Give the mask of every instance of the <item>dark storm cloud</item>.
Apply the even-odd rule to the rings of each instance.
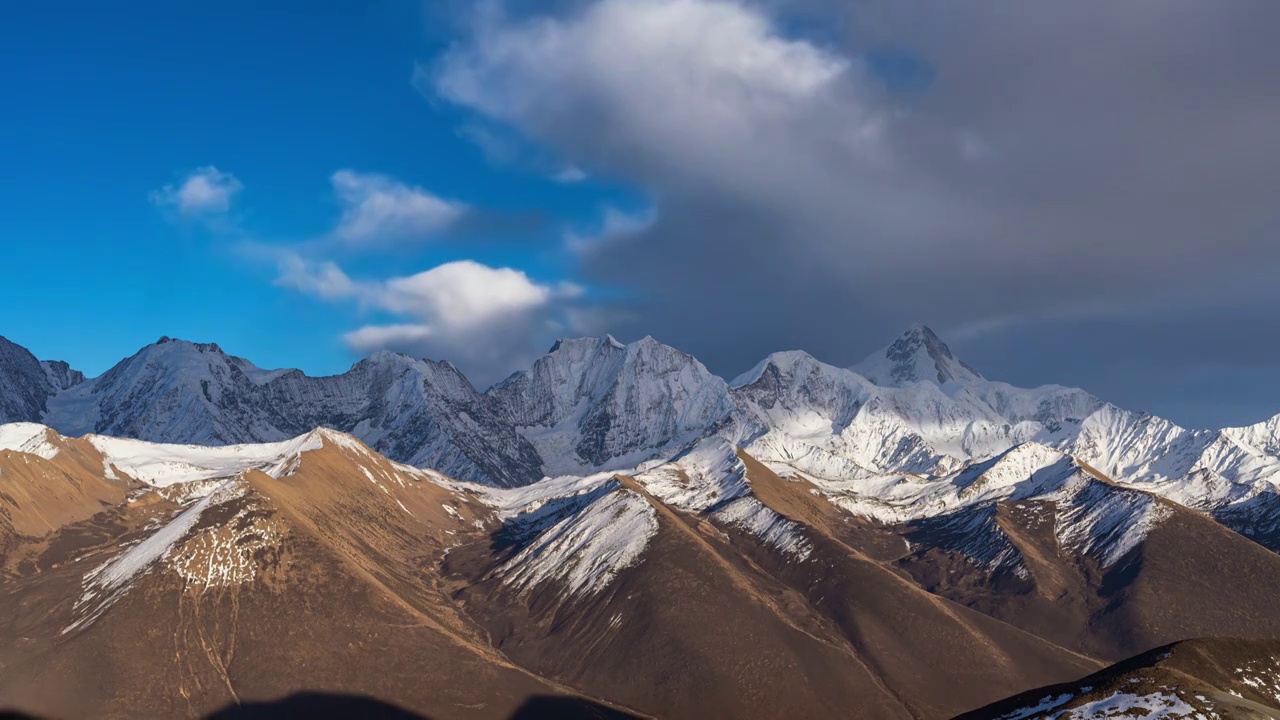
[[[1088,376],[1072,367],[1123,368],[1080,383],[1102,395],[1153,408],[1181,390],[1172,384],[1210,368],[1255,367],[1280,349],[1277,333],[1221,332],[1242,316],[1264,316],[1278,297],[1269,275],[1279,266],[1280,54],[1270,30],[1280,25],[1280,4],[1243,2],[1021,3],[1015,2],[741,3],[724,0],[602,0],[570,4],[548,17],[508,16],[491,4],[472,18],[469,37],[431,68],[437,92],[552,147],[572,164],[634,184],[653,197],[656,218],[642,231],[592,249],[582,263],[587,281],[632,286],[640,299],[631,329],[683,347],[729,375],[771,350],[800,346],[831,362],[852,364],[914,318],[954,332],[988,374],[1030,384]],[[1245,422],[1280,409],[1280,381],[1258,389],[1231,388]],[[1116,353],[1104,362],[1063,339]],[[917,75],[875,60],[909,57]],[[1123,373],[1142,373],[1146,404]],[[1201,422],[1193,401],[1174,419]],[[1211,359],[1195,348],[1217,343]]]

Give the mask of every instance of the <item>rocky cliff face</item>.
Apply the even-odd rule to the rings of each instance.
[[[70,369],[66,363],[56,361],[42,363],[24,348],[0,336],[0,423],[37,421],[45,413],[49,399],[59,392],[75,386],[84,380],[83,375]]]

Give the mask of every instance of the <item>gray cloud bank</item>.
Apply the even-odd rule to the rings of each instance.
[[[548,15],[487,3],[469,15],[464,39],[426,69],[436,94],[551,147],[570,166],[631,184],[653,199],[653,221],[615,242],[601,243],[582,255],[585,282],[631,288],[641,299],[622,335],[651,333],[730,375],[772,350],[800,346],[833,363],[853,363],[917,318],[954,337],[986,374],[1023,382],[1067,382],[1189,422],[1250,421],[1280,411],[1279,333],[1268,311],[1277,300],[1280,152],[1280,3],[1188,0],[1118,3],[945,2],[753,3],[730,0],[600,0],[560,4]],[[1226,384],[1211,400],[1197,401],[1180,382],[1213,373],[1206,367],[1257,374],[1262,386]],[[923,84],[876,58],[907,58],[928,72]]]

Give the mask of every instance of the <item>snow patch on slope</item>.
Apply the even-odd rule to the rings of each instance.
[[[258,572],[258,555],[279,545],[282,535],[281,526],[248,508],[241,508],[234,517],[221,525],[206,528],[164,554],[165,563],[181,576],[188,587],[208,588],[241,585],[254,580]]]
[[[1000,456],[939,479],[900,475],[845,482],[811,479],[821,492],[837,505],[853,513],[889,524],[931,521],[937,531],[971,536],[1002,535],[990,508],[997,502],[1046,501],[1056,508],[1055,533],[1062,546],[1097,558],[1107,568],[1139,545],[1172,512],[1151,495],[1100,481],[1068,456],[1033,442],[1017,447]],[[985,562],[1000,563],[1009,561],[1000,546],[986,541],[972,552]],[[947,520],[951,525],[939,525],[937,520]],[[982,516],[964,516],[982,511]]]
[[[640,472],[634,476],[648,491],[668,505],[689,513],[700,513],[748,495],[750,490],[745,477],[745,468],[731,445],[719,438],[711,438],[698,443],[695,447],[671,461]]]
[[[733,446],[722,439],[713,437],[703,441],[671,462],[644,471],[635,476],[647,491],[667,504],[689,513],[706,514],[715,522],[740,528],[771,546],[799,561],[806,560],[814,548],[804,537],[802,526],[781,516],[755,498],[746,477],[746,469]]]
[[[1129,693],[1116,693],[1108,697],[1082,704],[1054,716],[1055,720],[1099,720],[1105,718],[1142,718],[1146,720],[1159,720],[1179,718],[1199,718],[1203,717],[1199,710],[1191,706],[1173,692],[1138,695]]]
[[[47,460],[55,458],[59,452],[58,448],[51,444],[48,439],[49,430],[46,426],[34,423],[20,422],[0,425],[0,450],[8,450],[40,457]]]
[[[1246,663],[1235,671],[1240,682],[1258,692],[1280,701],[1280,661],[1275,658],[1260,658]]]
[[[541,531],[534,540],[499,569],[503,582],[521,591],[555,580],[564,583],[570,596],[592,595],[606,588],[621,571],[638,563],[650,540],[658,531],[657,511],[644,498],[616,483],[601,497],[597,498]]]
[[[1054,531],[1063,546],[1097,557],[1103,568],[1113,565],[1142,543],[1154,528],[1171,515],[1172,510],[1147,494],[1121,491],[1098,482],[1074,483],[1063,490],[1057,499],[1059,509]]]
[[[1074,696],[1069,693],[1056,696],[1049,695],[1041,699],[1037,705],[1020,708],[997,718],[997,720],[1026,720],[1040,713],[1045,713],[1061,706],[1071,700]]]
[[[753,497],[740,497],[716,512],[713,517],[720,522],[738,527],[759,538],[764,542],[798,561],[805,561],[813,550],[813,546],[804,538],[802,526],[784,518]]]
[[[245,495],[245,486],[235,478],[220,484],[217,489],[139,543],[125,550],[104,564],[86,574],[83,581],[84,592],[74,606],[81,617],[63,630],[64,634],[91,623],[128,591],[135,579],[142,575],[159,560],[166,557],[177,543],[182,540],[199,521],[203,513],[211,507],[234,500]]]
[[[545,479],[531,485],[513,488],[498,488],[480,485],[464,486],[479,497],[481,502],[493,508],[501,521],[523,523],[537,514],[550,504],[600,491],[603,486],[612,483],[617,484],[613,473],[599,473],[586,476],[566,476]],[[463,487],[455,483],[445,487]]]
[[[233,445],[217,447],[193,445],[168,445],[94,435],[87,438],[103,456],[105,468],[110,476],[113,467],[135,479],[155,487],[165,487],[176,484],[230,477],[251,469],[260,470],[276,478],[287,472],[291,463],[303,452],[319,449],[327,438],[332,439],[337,433],[325,434],[317,430],[287,441],[274,443]]]
[[[815,477],[810,480],[834,503],[853,513],[885,523],[892,524],[945,515],[970,506],[998,500],[1032,498],[1058,489],[1080,468],[1063,454],[1036,444],[1026,444],[1015,448],[997,458],[971,466],[951,475],[936,479],[912,475],[885,475],[840,482]]]

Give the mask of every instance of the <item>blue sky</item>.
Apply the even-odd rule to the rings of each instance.
[[[1199,426],[1256,422],[1280,412],[1280,295],[1272,276],[1280,263],[1274,181],[1280,166],[1280,52],[1267,29],[1280,23],[1280,4],[1251,4],[1247,12],[1191,0],[1145,5],[955,3],[944,0],[514,0],[383,2],[131,3],[128,12],[89,2],[17,4],[0,24],[1,192],[0,332],[46,359],[66,359],[92,376],[162,335],[213,342],[260,365],[334,374],[377,348],[452,360],[481,386],[527,364],[558,336],[613,333],[625,341],[651,333],[731,377],[773,351],[802,347],[826,362],[851,366],[914,322],[927,322],[987,376],[1025,385],[1053,382],[1082,387],[1119,404]]]
[[[597,183],[557,183],[539,166],[495,168],[476,145],[460,136],[470,124],[463,110],[422,96],[409,84],[416,62],[434,57],[445,41],[434,13],[405,2],[337,2],[324,4],[231,2],[212,5],[149,3],[133,14],[94,4],[23,4],[7,10],[0,38],[8,111],[0,114],[6,172],[6,212],[0,216],[0,240],[7,257],[0,285],[0,305],[24,311],[6,313],[4,333],[43,357],[66,358],[93,375],[163,334],[215,341],[266,366],[301,366],[312,372],[342,372],[359,353],[345,346],[339,337],[368,314],[354,307],[323,304],[272,283],[273,268],[245,258],[243,241],[281,245],[327,234],[340,215],[328,178],[341,168],[388,175],[510,217],[470,236],[349,258],[351,272],[409,274],[462,256],[495,265],[520,267],[539,279],[557,279],[566,272],[557,247],[562,228],[596,221],[604,204],[630,196]],[[212,165],[234,175],[242,185],[230,214],[239,228],[226,232],[156,206],[149,196],[165,184],[180,184],[188,173]]]

